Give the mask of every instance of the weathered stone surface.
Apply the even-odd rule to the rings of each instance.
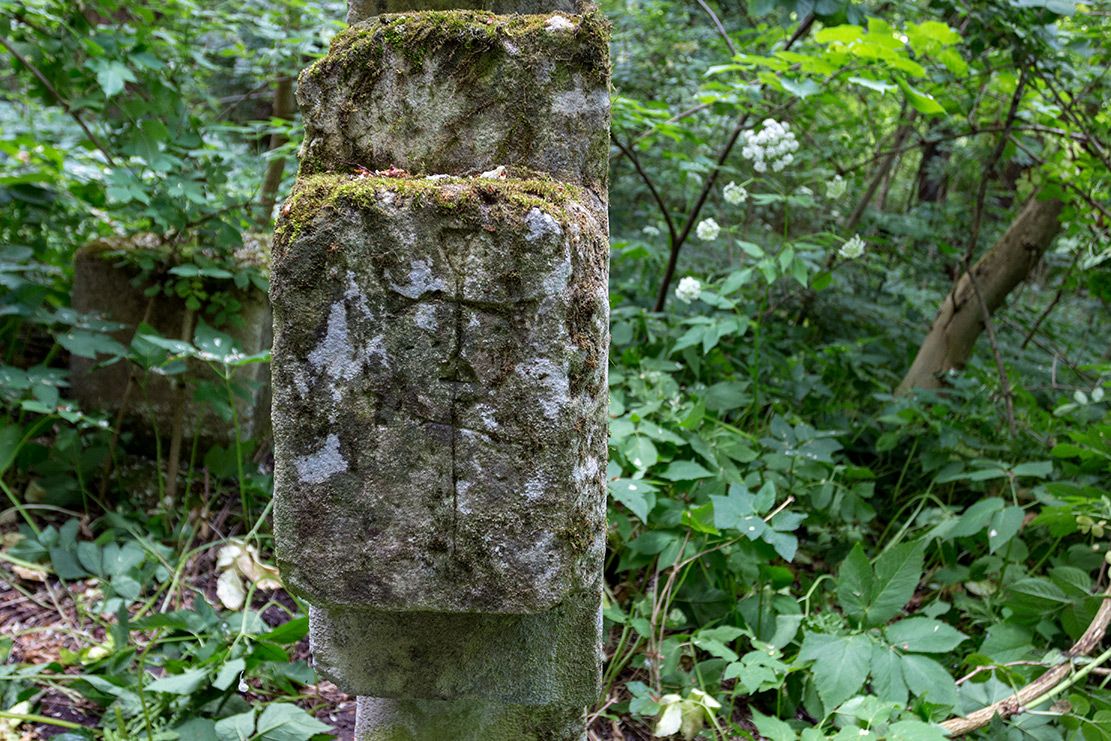
[[[600,691],[602,629],[600,592],[596,590],[572,594],[558,608],[531,615],[492,615],[468,613],[393,612],[313,609],[311,613],[311,645],[317,670],[347,693],[380,697],[449,700],[465,699],[513,704],[579,706],[594,704]]]
[[[184,299],[162,293],[152,298],[143,295],[147,285],[133,285],[141,270],[122,256],[133,249],[149,247],[141,238],[97,241],[77,250],[74,259],[75,274],[71,297],[73,309],[82,313],[95,313],[124,326],[112,336],[126,347],[143,319],[164,337],[180,339],[186,310]],[[134,371],[137,377],[125,411],[136,432],[169,436],[178,396],[176,385],[181,378]],[[121,362],[98,368],[95,360],[73,356],[71,360],[72,393],[84,409],[118,412],[128,387],[129,363]],[[251,288],[231,294],[242,306],[234,325],[217,328],[230,336],[245,353],[254,354],[270,346],[271,318],[267,294]],[[265,434],[269,429],[269,373],[264,363],[245,367],[236,374],[249,393],[239,401],[240,435],[245,438]],[[196,431],[203,439],[224,443],[234,438],[234,431],[206,403],[194,401],[192,389],[187,387],[184,437],[190,440]],[[198,362],[183,376],[188,384],[217,381],[212,371]],[[268,246],[255,242],[242,257],[253,262],[266,262]]]
[[[587,0],[348,0],[348,23],[352,24],[389,13],[400,13],[427,10],[483,10],[503,16],[514,14],[553,13],[580,13],[591,10],[592,4]]]
[[[608,30],[599,15],[496,16],[479,10],[383,15],[353,26],[336,37],[329,55],[301,74],[297,91],[307,131],[301,154],[301,173],[352,172],[357,166],[380,171],[394,166],[419,174],[477,174],[503,165],[527,168],[604,193],[608,167],[609,92],[608,87]]]
[[[354,24],[382,14],[432,10],[437,11],[475,9],[504,15],[515,14],[533,14],[558,12],[575,14],[584,12],[590,8],[592,4],[584,0],[349,0],[348,23]]]
[[[457,741],[585,741],[585,713],[582,707],[508,705],[470,701],[395,700],[360,696],[357,705],[356,741],[430,741],[434,739],[450,739]]]
[[[603,205],[588,191],[548,180],[322,177],[302,179],[280,222],[272,269],[274,320],[275,529],[279,560],[288,585],[317,606],[412,612],[537,613],[557,607],[573,593],[599,589],[604,544],[608,321],[606,216]]]

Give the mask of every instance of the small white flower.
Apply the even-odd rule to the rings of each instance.
[[[683,277],[680,281],[676,291],[676,297],[685,303],[689,303],[699,298],[701,294],[701,284],[697,279],[690,277]]]
[[[761,160],[758,160],[753,163],[753,169],[759,173],[763,173],[767,171],[767,166],[765,162]]]
[[[843,196],[847,189],[847,183],[840,175],[836,175],[833,179],[826,183],[825,194],[828,199],[837,199]]]
[[[1102,386],[1094,388],[1090,396],[1092,402],[1098,403],[1102,401],[1104,397],[1104,390]]]
[[[660,235],[660,229],[654,225],[647,225],[642,228],[642,233],[648,236],[652,237]]]
[[[704,241],[712,241],[718,238],[721,228],[713,218],[708,218],[701,221],[696,228],[696,234],[698,238]]]
[[[839,249],[838,254],[843,258],[849,260],[853,260],[863,256],[865,249],[865,241],[857,234],[845,242]]]
[[[738,205],[747,199],[748,194],[745,188],[736,184],[735,182],[730,182],[723,188],[723,197],[726,202],[732,205]]]

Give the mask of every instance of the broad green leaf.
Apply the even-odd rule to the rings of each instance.
[[[241,675],[244,671],[246,667],[246,660],[239,658],[227,662],[223,665],[212,681],[212,686],[220,690],[226,690],[234,684],[237,684]]]
[[[873,578],[871,566],[860,543],[857,543],[843,562],[837,576],[837,593],[838,601],[845,614],[855,618],[862,622],[871,599]]]
[[[623,451],[626,458],[638,471],[644,471],[655,465],[658,459],[658,454],[656,446],[648,437],[641,435],[635,435],[628,439]]]
[[[798,660],[814,662],[811,670],[819,696],[828,713],[858,692],[867,678],[873,643],[865,635],[837,636],[808,632],[803,642]]]
[[[215,727],[216,735],[220,741],[247,741],[254,735],[256,710],[252,709],[246,712],[218,720]]]
[[[328,733],[332,731],[331,727],[313,717],[299,707],[290,703],[275,703],[266,707],[257,719],[256,732],[260,740],[269,741],[306,741],[316,734]]]
[[[924,697],[931,703],[953,706],[957,704],[957,691],[955,683],[946,669],[934,660],[921,655],[907,654],[902,657],[904,682],[915,696]]]
[[[751,709],[752,722],[762,737],[771,741],[795,741],[799,737],[786,722],[771,716],[765,716],[757,710]]]
[[[686,481],[712,477],[713,474],[697,463],[689,460],[681,460],[677,461],[673,461],[662,474],[662,477],[670,481]]]
[[[943,727],[916,720],[903,720],[890,725],[884,738],[888,741],[944,741],[949,737]]]
[[[930,95],[912,86],[903,80],[899,78],[898,83],[903,90],[908,100],[915,109],[921,113],[929,115],[939,115],[945,113],[945,109]]]
[[[882,625],[895,616],[912,597],[922,573],[925,541],[917,541],[896,546],[882,554],[876,561],[874,569],[874,579],[865,621],[868,626]]]
[[[1023,463],[1016,466],[1012,469],[1012,473],[1016,476],[1024,477],[1045,478],[1052,474],[1053,469],[1053,465],[1052,461],[1036,461]]]
[[[609,483],[609,489],[612,497],[617,501],[625,506],[643,522],[647,524],[647,518],[656,501],[655,493],[655,487],[642,481],[629,479],[617,479]]]
[[[888,641],[903,651],[930,653],[944,653],[952,650],[967,638],[967,636],[944,622],[924,617],[911,617],[888,626],[885,631]]]
[[[179,695],[189,695],[208,684],[208,673],[206,669],[195,668],[187,670],[181,674],[167,675],[145,686],[145,691]]]
[[[872,686],[877,696],[882,700],[904,705],[908,696],[908,690],[903,675],[901,657],[893,648],[877,644],[873,644],[870,669],[872,677]]]
[[[106,96],[110,99],[123,90],[127,82],[137,82],[135,74],[125,65],[115,60],[96,59],[91,63],[96,72],[96,78]]]
[[[989,552],[994,553],[1010,541],[1019,531],[1022,525],[1024,517],[1024,512],[1022,508],[1017,506],[1009,506],[1004,509],[993,514],[989,526],[988,534]]]

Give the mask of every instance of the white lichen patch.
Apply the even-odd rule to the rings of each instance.
[[[334,433],[327,436],[321,449],[311,454],[296,458],[294,464],[301,482],[308,484],[319,484],[338,474],[348,471],[348,465],[340,450],[340,440]]]
[[[581,90],[572,90],[560,93],[554,96],[552,110],[559,114],[567,116],[578,117],[601,114],[607,111],[610,104],[608,91],[599,89],[588,93]]]
[[[550,32],[570,31],[575,29],[575,24],[568,19],[560,15],[554,15],[549,19],[545,25],[545,29]]]
[[[600,464],[597,458],[592,456],[587,456],[581,463],[576,465],[573,470],[573,477],[576,483],[581,485],[595,478],[600,469]]]
[[[495,410],[489,404],[479,403],[474,408],[482,422],[484,427],[488,431],[497,431],[498,425],[495,415]]]
[[[550,485],[546,477],[540,476],[535,476],[527,481],[524,488],[524,496],[530,501],[536,501],[543,497],[545,493],[549,490]]]
[[[325,336],[317,347],[309,353],[308,360],[313,369],[333,381],[342,380],[350,380],[356,377],[360,369],[360,364],[350,338],[345,301],[337,301],[331,306]]]
[[[515,368],[515,373],[538,384],[548,393],[538,395],[537,401],[547,419],[556,419],[571,402],[569,387],[569,380],[566,369],[558,366],[548,359],[537,358],[525,363],[518,364]]]
[[[436,308],[433,304],[425,303],[419,305],[414,314],[414,322],[419,328],[434,332],[438,326],[436,318]]]
[[[424,260],[415,260],[411,265],[407,284],[390,283],[390,288],[401,295],[411,299],[418,299],[428,293],[446,290],[447,285],[441,278],[433,274],[430,263]]]
[[[532,207],[525,216],[525,223],[529,230],[525,240],[532,242],[547,236],[561,236],[563,231],[557,220],[537,207]]]
[[[472,486],[472,482],[464,480],[455,481],[455,508],[458,513],[466,515],[472,513],[473,509],[473,500],[467,495]]]

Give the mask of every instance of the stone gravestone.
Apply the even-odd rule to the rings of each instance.
[[[311,603],[311,645],[319,673],[358,698],[357,739],[563,740],[585,737],[585,712],[599,694],[607,448],[608,244],[606,185],[609,123],[607,29],[596,13],[564,13],[563,1],[507,0],[488,7],[527,14],[496,15],[488,10],[419,10],[461,5],[450,0],[352,1],[352,27],[335,38],[329,55],[301,74],[298,96],[307,129],[298,181],[277,226],[271,276],[277,556],[288,587]]]

